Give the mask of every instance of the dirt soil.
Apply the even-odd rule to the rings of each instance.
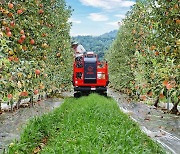
[[[20,108],[20,109],[12,113],[7,113],[7,112],[0,115],[0,154],[3,153],[3,152],[11,142],[16,139],[18,140],[21,132],[22,132],[23,128],[23,127],[27,122],[30,119],[36,116],[40,116],[45,113],[52,111],[55,108],[59,106],[60,106],[64,99],[58,98],[55,99],[49,99],[37,102],[38,103],[35,103],[34,107],[28,107],[27,108],[28,104],[24,104],[24,108]]]
[[[146,105],[146,104],[128,101],[127,102],[128,98],[126,95],[111,89],[108,90],[108,95],[112,97],[117,101],[119,106],[122,111],[130,115],[132,119],[139,123],[139,126],[140,124],[142,130],[149,136],[159,143],[166,149],[167,153],[180,154],[180,116],[172,115],[173,114],[168,114],[160,108],[158,109],[152,106]]]

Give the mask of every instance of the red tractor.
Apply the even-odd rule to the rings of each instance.
[[[73,69],[73,79],[74,93],[74,97],[79,97],[83,95],[87,95],[92,92],[96,92],[103,95],[107,96],[107,87],[109,83],[108,69],[108,65],[107,62],[102,61],[98,61],[98,59],[97,54],[95,54],[92,52],[88,52],[79,57],[76,57],[74,62]]]

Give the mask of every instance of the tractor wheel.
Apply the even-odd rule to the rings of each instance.
[[[87,96],[91,93],[89,92],[82,92],[82,94],[81,92],[82,96]]]
[[[105,92],[100,92],[99,95],[103,95],[101,96],[107,97],[107,91],[103,91]]]
[[[74,92],[74,98],[78,98],[81,97],[81,93],[80,92],[76,92],[75,94]]]
[[[103,96],[107,97],[107,92],[106,92],[102,94],[105,95]]]

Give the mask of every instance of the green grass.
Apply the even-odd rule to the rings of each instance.
[[[78,153],[86,154],[87,153],[126,153],[142,153],[146,154],[151,153],[153,154],[158,153],[165,153],[162,149],[158,144],[154,142],[142,132],[140,130],[138,125],[134,122],[125,114],[120,111],[118,106],[116,102],[112,99],[103,97],[96,94],[93,94],[89,96],[77,99],[71,98],[66,99],[62,106],[58,108],[52,112],[41,117],[31,120],[25,129],[21,137],[20,141],[10,146],[8,153],[14,154],[15,152],[24,154],[28,153],[32,153],[35,148],[42,144],[43,138],[47,138],[47,141],[39,153],[45,154]]]

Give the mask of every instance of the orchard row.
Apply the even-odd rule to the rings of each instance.
[[[70,26],[68,20],[71,14],[71,10],[66,5],[65,0],[33,0],[23,1],[15,0],[11,1],[5,0],[0,3],[0,73],[0,103],[12,103],[21,99],[35,95],[40,94],[44,92],[49,93],[66,88],[69,84],[71,68],[71,63],[70,38],[69,34]]]
[[[123,21],[121,26],[117,37],[113,44],[108,53],[108,60],[110,64],[110,68],[111,76],[112,86],[127,93],[132,96],[142,100],[143,101],[150,100],[148,98],[155,99],[155,106],[157,106],[159,101],[167,102],[168,101],[172,102],[175,105],[171,112],[177,113],[177,106],[180,101],[180,30],[179,32],[180,24],[180,18],[179,14],[180,10],[180,0],[158,0],[160,1],[152,0],[140,0],[132,7],[131,11],[128,12],[126,17]]]

